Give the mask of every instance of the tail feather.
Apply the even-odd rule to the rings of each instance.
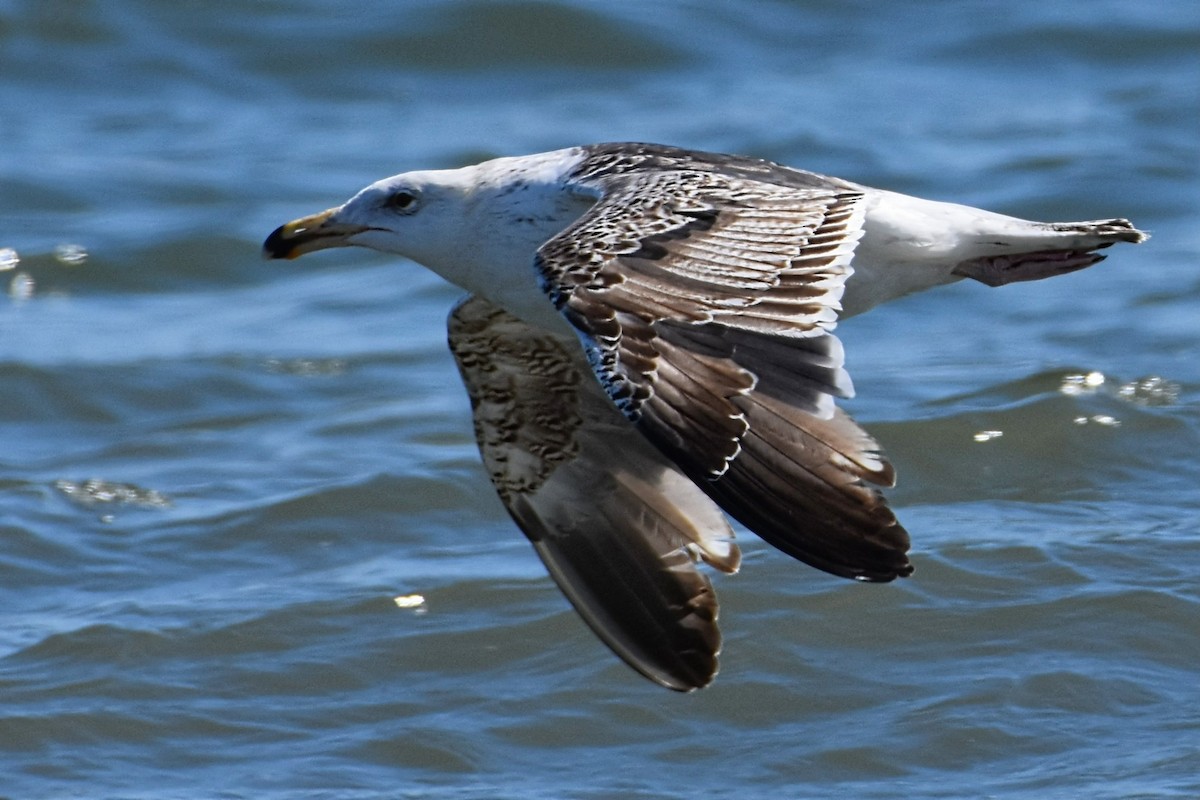
[[[1012,240],[991,242],[988,255],[964,260],[955,266],[953,274],[971,278],[990,286],[998,286],[1016,282],[1036,280],[1072,272],[1091,266],[1106,258],[1094,251],[1106,248],[1117,242],[1140,243],[1148,239],[1148,234],[1137,229],[1125,218],[1097,221],[1046,223],[1036,223],[1029,235]]]
[[[1081,241],[1072,248],[1099,249],[1117,242],[1140,243],[1149,238],[1149,234],[1135,228],[1128,219],[1119,218],[1108,220],[1073,222],[1048,223],[1045,227],[1057,233],[1078,234]]]

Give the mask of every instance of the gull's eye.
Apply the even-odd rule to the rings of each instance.
[[[415,210],[417,199],[413,193],[404,190],[400,190],[391,194],[387,199],[385,203],[386,207],[394,211],[409,212]]]

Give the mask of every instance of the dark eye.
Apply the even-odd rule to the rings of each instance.
[[[386,201],[386,206],[390,209],[397,211],[410,211],[414,209],[417,198],[413,193],[403,190],[399,190],[390,195]]]

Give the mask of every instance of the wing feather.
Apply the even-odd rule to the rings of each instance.
[[[642,433],[730,514],[784,552],[834,574],[868,580],[888,580],[910,573],[907,536],[876,487],[892,485],[894,474],[875,441],[834,405],[834,399],[854,394],[840,343],[832,333],[865,212],[860,194],[847,186],[794,179],[777,184],[750,176],[761,168],[753,164],[730,170],[673,168],[591,173],[589,188],[601,197],[590,211],[539,249],[536,265],[549,295],[581,335],[592,368],[609,396]]]
[[[562,591],[601,640],[635,669],[664,686],[684,691],[707,685],[716,673],[720,640],[717,599],[709,579],[696,568],[696,558],[728,573],[737,570],[740,556],[728,524],[720,509],[655,448],[645,441],[602,393],[574,343],[533,327],[475,296],[461,303],[450,317],[450,343],[472,403],[478,442],[486,466],[504,505],[531,542]]]

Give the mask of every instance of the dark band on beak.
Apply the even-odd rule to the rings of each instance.
[[[330,220],[338,209],[334,208],[287,223],[279,227],[268,236],[263,245],[263,257],[269,259],[293,259],[306,253],[328,248],[351,245],[348,238],[369,228],[365,226],[334,222]]]

